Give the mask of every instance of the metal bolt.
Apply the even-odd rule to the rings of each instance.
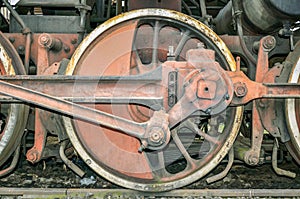
[[[259,162],[259,158],[255,156],[251,156],[253,157],[249,157],[249,165],[257,165]]]
[[[163,133],[161,129],[157,127],[153,127],[155,128],[152,128],[149,139],[150,139],[151,142],[156,143],[161,143],[161,142],[163,138]]]
[[[235,90],[234,91],[236,96],[241,98],[242,97],[243,97],[247,94],[248,90],[247,92],[247,88],[245,84],[246,83],[239,82],[237,83],[235,83],[234,86]]]
[[[15,38],[11,37],[9,37],[9,41],[12,43],[14,43],[15,42]]]
[[[76,40],[75,38],[71,40],[72,45],[73,44],[76,44],[77,42],[77,38]]]
[[[224,96],[225,98],[225,100],[229,100],[230,99],[230,95],[228,93]]]
[[[143,140],[141,142],[141,146],[139,147],[138,152],[141,153],[146,149],[148,145],[147,141]]]
[[[255,41],[253,44],[253,50],[256,54],[257,53],[259,49],[260,43],[259,41]]]
[[[50,35],[46,33],[42,34],[39,38],[39,44],[44,47],[48,48],[50,50],[59,52],[57,51],[60,51],[62,49],[63,45],[60,39],[54,38]]]
[[[32,150],[30,151],[26,154],[27,160],[31,162],[31,163],[35,163],[38,158],[38,152],[36,150]]]
[[[68,46],[64,46],[64,50],[66,53],[70,52],[70,48]]]
[[[160,138],[160,137],[159,133],[153,133],[151,136],[151,140],[154,142],[159,142]]]
[[[29,74],[36,74],[36,66],[29,66]]]
[[[33,162],[37,159],[35,154],[31,153],[27,156],[27,160],[31,162]]]
[[[258,100],[258,103],[257,103],[259,107],[264,108],[269,106],[269,100],[265,98],[263,99]]]
[[[276,41],[274,37],[270,36],[267,38],[266,38],[263,44],[263,47],[266,49],[270,49],[274,47],[276,43]]]
[[[86,162],[88,165],[92,163],[90,159],[87,159]]]
[[[43,34],[40,38],[40,44],[46,46],[48,46],[50,42],[50,38],[47,34]]]
[[[23,45],[19,45],[21,46],[18,46],[18,51],[21,52],[25,51],[25,47]]]

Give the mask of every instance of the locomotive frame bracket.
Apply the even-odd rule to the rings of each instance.
[[[259,163],[261,148],[263,139],[264,129],[260,114],[262,111],[263,113],[262,106],[260,106],[259,102],[254,102],[252,106],[252,141],[251,148],[250,150],[246,152],[244,159],[247,164],[251,165],[255,165]],[[260,45],[258,53],[258,59],[256,69],[256,74],[255,78],[256,82],[263,82],[264,77],[262,76],[268,72],[269,65],[268,56],[269,52],[273,50],[274,49],[276,45],[276,41],[274,37],[270,36],[266,36],[260,40]]]
[[[244,158],[245,162],[250,165],[256,165],[259,163],[261,147],[262,145],[264,131],[263,122],[260,116],[260,114],[265,110],[262,110],[262,106],[260,104],[262,103],[259,103],[261,100],[258,101],[253,103],[252,108],[252,135],[251,146],[250,150],[246,151]],[[269,65],[268,56],[269,52],[273,50],[274,49],[276,45],[276,41],[274,37],[270,36],[266,36],[260,40],[256,70],[256,74],[255,78],[256,82],[263,82],[264,76],[268,71],[269,69]]]

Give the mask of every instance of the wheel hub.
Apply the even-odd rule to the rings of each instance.
[[[142,147],[141,149],[160,150],[164,148],[169,142],[170,138],[170,134],[168,118],[168,114],[165,113],[165,111],[156,111],[151,118],[148,125],[147,130],[146,128],[145,138],[142,142]]]

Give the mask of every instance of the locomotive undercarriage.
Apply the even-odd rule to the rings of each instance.
[[[25,130],[34,132],[34,143],[26,153],[27,160],[33,163],[39,162],[41,159],[57,155],[80,177],[85,173],[68,159],[65,154],[69,141],[86,164],[103,177],[117,184],[128,188],[145,191],[166,191],[187,185],[206,175],[228,155],[228,165],[222,174],[206,179],[211,183],[224,177],[232,165],[234,157],[252,166],[264,163],[266,147],[263,147],[263,140],[272,142],[272,166],[277,174],[295,178],[294,174],[277,167],[277,150],[284,144],[296,162],[300,164],[299,121],[299,107],[300,87],[298,83],[300,66],[300,43],[297,35],[299,15],[294,13],[282,22],[274,20],[272,14],[268,13],[270,27],[262,30],[265,26],[261,26],[249,15],[249,20],[255,28],[251,29],[250,23],[241,18],[241,12],[249,13],[242,1],[231,1],[225,6],[217,17],[211,16],[207,12],[210,1],[189,2],[185,1],[148,1],[142,4],[137,1],[118,1],[114,5],[110,1],[84,2],[69,1],[61,2],[42,2],[24,0],[17,3],[15,11],[3,0],[4,5],[10,10],[13,17],[9,24],[11,32],[0,33],[0,55],[1,61],[0,94],[2,123],[0,162],[2,166],[15,151],[14,159],[11,165],[0,172],[2,176],[12,171],[18,159],[21,140]],[[236,23],[236,33],[232,34],[230,29],[223,30],[218,27],[222,13],[228,14],[227,9],[235,11],[231,20]],[[117,16],[103,23],[86,36],[85,32],[92,28],[92,22],[105,20],[104,14],[113,6],[117,15],[127,9],[132,11]],[[45,24],[33,25],[36,21],[48,22],[50,26],[55,26],[55,22],[74,20],[74,26],[69,30],[59,23],[59,30],[51,29]],[[179,12],[161,9],[166,8],[185,12],[194,17],[191,3],[199,7],[200,21]],[[71,19],[54,15],[39,15],[34,12],[74,13],[73,6],[77,12]],[[33,15],[19,16],[19,12],[35,7]],[[215,31],[219,34],[231,34],[219,36],[204,24],[214,27],[213,20],[216,24]],[[53,144],[47,139],[50,135],[58,138]],[[90,16],[95,8],[97,12],[97,18]],[[248,24],[244,27],[240,26],[242,21]],[[137,8],[148,8],[141,10],[133,10]],[[23,64],[19,57],[25,59]],[[243,28],[245,35],[241,34]]]

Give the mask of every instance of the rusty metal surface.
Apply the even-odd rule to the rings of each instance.
[[[258,109],[262,123],[264,127],[272,136],[276,137],[280,137],[281,135],[277,124],[275,124],[276,116],[276,110],[275,99],[262,99],[258,101],[257,106],[258,104]],[[263,82],[270,83],[275,83],[276,76],[277,77],[279,77],[282,71],[282,65],[277,65],[272,68],[265,74]]]
[[[86,109],[83,107],[75,104],[60,100],[54,98],[37,92],[37,91],[23,89],[19,87],[13,86],[3,82],[2,82],[0,92],[7,94],[14,97],[47,109],[51,108],[52,111],[63,113],[82,120],[91,122],[96,124],[100,124],[124,132],[130,136],[135,137],[140,139],[144,148],[148,148],[153,150],[160,149],[165,146],[168,142],[170,134],[168,135],[166,130],[163,130],[163,135],[158,138],[164,142],[158,144],[150,138],[156,137],[157,131],[153,131],[151,125],[151,118],[146,130],[137,129],[131,130],[137,123],[130,122],[112,115],[106,114],[103,112],[97,111],[91,112],[93,109]],[[186,86],[186,89],[189,89],[186,84],[186,82],[192,82],[191,79],[197,82],[192,85],[196,88],[190,90],[193,92],[187,92],[187,95],[194,95],[196,92],[198,99],[203,97],[207,100],[204,107],[215,107],[221,100],[229,100],[230,96],[226,99],[225,95],[231,94],[232,96],[233,91],[230,85],[226,85],[225,82],[230,82],[226,74],[219,65],[215,63],[214,59],[205,60],[206,64],[206,67],[209,66],[209,61],[211,61],[213,65],[208,68],[204,68],[201,66],[202,60],[194,60],[199,56],[192,56],[193,53],[197,55],[197,50],[192,50],[188,56],[189,58],[186,64],[192,66],[190,69],[192,73],[185,77],[185,81],[183,82]],[[209,89],[204,90],[214,97],[208,98],[199,94],[199,85],[202,89],[198,82],[198,78],[195,78],[195,71],[201,74],[201,71],[209,72],[200,77],[200,84],[205,82],[210,83],[217,82],[218,86],[225,87],[229,90],[219,89],[219,93],[214,93],[217,89],[210,89],[210,86],[205,84]],[[183,110],[179,109],[181,112],[184,110],[185,104],[189,104],[194,101],[194,96],[189,96],[186,101],[180,101],[178,102]],[[123,84],[127,86],[129,81],[124,81],[127,79],[131,80],[129,75],[129,77],[121,79],[117,78],[119,86]],[[192,167],[192,171],[203,164],[203,162],[191,161]],[[186,116],[188,116],[198,109],[204,111],[207,109],[200,106],[196,106],[188,109],[193,111]],[[133,76],[134,83],[147,80],[141,76]],[[180,118],[171,120],[172,124],[169,126],[172,127],[184,119]],[[218,71],[220,76],[216,77],[209,71],[213,68]],[[163,122],[162,125],[167,124],[160,117],[156,118],[156,114],[153,115],[155,121]],[[174,115],[178,115],[176,111],[172,111],[173,108],[176,109],[174,106],[168,113],[174,118]],[[173,138],[178,145],[179,143],[178,137],[173,134]],[[115,79],[112,77],[106,77],[107,82]],[[69,77],[69,79],[74,79],[80,82],[79,78]],[[28,76],[26,80],[33,79],[32,76]],[[205,51],[210,52],[209,50],[199,49],[199,51]],[[161,128],[159,124],[158,127],[155,122],[155,128]],[[51,78],[58,80],[59,76]],[[13,81],[17,81],[18,78],[14,77]],[[85,77],[86,81],[92,81],[86,77]],[[176,68],[176,62],[172,67]],[[105,82],[105,78],[99,80]],[[100,114],[105,117],[99,118]],[[168,62],[164,65],[168,67]],[[64,84],[60,82],[60,87]],[[226,109],[226,104],[222,107]],[[184,154],[184,149],[180,149]],[[73,81],[71,85],[75,86]],[[41,140],[37,138],[37,142]],[[207,80],[207,77],[212,78]],[[67,81],[67,78],[62,79]],[[218,100],[215,103],[214,100]],[[93,115],[88,115],[87,113],[91,114]],[[123,123],[127,121],[127,124]],[[36,160],[30,157],[34,161]],[[116,125],[114,122],[116,120]]]
[[[252,127],[251,148],[247,151],[246,151],[244,159],[247,164],[252,165],[257,165],[259,162],[260,155],[263,137],[264,129],[259,113],[259,106],[257,102],[254,102],[252,106]],[[263,82],[264,79],[264,75],[268,72],[269,66],[268,58],[268,54],[275,46],[275,42],[276,42],[275,38],[270,36],[266,36],[260,40],[260,44],[256,68],[256,72],[255,81],[258,82]]]
[[[235,83],[244,82],[247,87],[248,92],[245,96],[241,98],[236,96],[232,99],[231,104],[233,106],[240,105],[244,105],[255,99],[268,98],[299,98],[299,84],[276,83],[260,83],[253,81],[252,81],[242,72],[227,72],[234,84]]]
[[[162,106],[163,98],[166,94],[166,91],[162,90],[161,79],[159,76],[161,76],[162,70],[147,75],[122,77],[109,76],[105,77],[85,76],[86,77],[67,76],[1,76],[0,79],[1,80],[33,90],[52,96],[73,101],[77,103],[103,103],[124,104],[133,103],[142,104],[149,107],[158,108]],[[2,96],[3,101],[9,101],[9,98]],[[153,78],[150,76],[155,76],[158,78]]]
[[[35,163],[41,160],[44,149],[46,142],[47,131],[42,123],[40,116],[40,112],[37,108],[35,114],[35,125],[34,140],[34,144],[32,148],[27,151],[26,156],[27,160],[34,164]],[[45,118],[48,119],[50,118]]]
[[[84,97],[88,97],[95,93],[94,97],[97,101],[97,97],[102,98],[104,103],[106,98],[121,98],[132,94],[132,99],[143,97],[147,100],[146,98],[151,96],[155,99],[160,99],[163,92],[159,88],[159,80],[152,79],[146,80],[147,76],[122,78],[111,76],[105,78],[101,78],[92,76],[80,77],[72,76],[17,76],[1,76],[0,80],[8,82],[15,85],[19,85],[25,88],[31,89],[49,94],[50,95],[67,99],[77,98],[82,98],[80,102],[84,103]],[[232,79],[236,83],[243,81],[246,87],[251,88],[260,89],[260,92],[258,93],[250,89],[244,97],[245,98],[235,97],[232,102],[232,105],[240,105],[245,104],[252,100],[262,98],[299,98],[299,84],[271,83],[256,83],[250,80],[241,72],[226,72]],[[74,85],[78,86],[79,90],[84,90],[87,92],[76,92],[72,89]],[[114,87],[116,92],[110,93],[104,91],[109,90]],[[141,85],[148,89],[140,90],[136,89]],[[90,85],[100,85],[91,89]],[[103,89],[102,85],[109,87]],[[57,92],[61,87],[62,92]],[[157,85],[153,85],[153,83],[158,83]],[[115,86],[117,81],[117,87]],[[86,103],[89,103],[88,99]]]
[[[276,98],[276,97],[289,97],[284,94],[290,93],[290,97],[295,97],[299,98],[299,85],[296,84],[292,85],[288,85],[272,84],[277,76],[279,75],[281,70],[276,67],[269,73],[268,53],[274,48],[275,44],[275,39],[269,36],[263,38],[260,42],[260,46],[259,50],[256,77],[256,83],[252,82],[252,84],[249,80],[245,80],[236,81],[237,73],[235,75],[231,76],[234,83],[234,85],[243,83],[244,88],[241,86],[244,89],[239,89],[239,87],[236,87],[235,99],[233,99],[233,104],[236,101],[242,101],[242,99],[250,98],[255,99],[266,97]],[[263,122],[265,122],[265,128],[270,131],[272,135],[276,136],[280,136],[278,129],[274,126],[273,121],[275,117],[274,108],[273,109],[274,103],[271,102],[264,99],[258,101],[253,103],[252,112],[252,148],[246,153],[244,158],[245,162],[251,165],[255,165],[259,163],[260,152],[264,129]],[[269,110],[265,108],[265,104],[269,106]],[[243,90],[242,95],[237,95],[237,93],[241,93],[241,90]],[[264,84],[258,84],[261,82],[268,82]],[[243,73],[238,73],[241,75]]]
[[[180,115],[180,117],[176,119],[171,119],[171,127],[173,126],[197,110],[201,110],[209,114],[208,109],[212,107],[216,108],[216,106],[219,102],[218,100],[228,100],[222,107],[224,108],[217,111],[220,112],[224,110],[228,106],[230,99],[232,95],[233,89],[231,85],[231,80],[227,77],[225,72],[220,72],[222,71],[220,66],[216,66],[215,71],[216,69],[218,75],[222,76],[222,78],[227,78],[226,83],[223,82],[221,87],[229,90],[216,89],[219,85],[213,82],[219,80],[219,76],[216,80],[212,74],[209,75],[209,72],[214,66],[214,61],[212,61],[212,65],[208,69],[203,70],[207,74],[200,78],[196,78],[197,73],[193,72],[187,75],[187,76],[183,82],[187,90],[192,92],[184,92],[188,97],[186,102],[182,100],[178,102],[179,110],[176,112],[176,106],[172,108],[169,112],[171,118],[177,117]],[[234,104],[237,105],[242,104],[246,102],[240,100],[252,100],[256,98],[267,97],[263,94],[269,94],[269,97],[282,97],[282,94],[287,94],[286,96],[293,94],[296,96],[298,95],[299,91],[298,85],[294,85],[294,90],[283,91],[286,87],[286,85],[281,86],[277,84],[272,85],[270,84],[262,84],[251,82],[246,76],[242,76],[239,72],[229,72],[227,73],[233,77],[235,88],[235,94],[238,99],[239,97],[239,103]],[[58,106],[52,105],[60,101],[55,98],[51,106],[50,103],[45,102],[51,98],[43,98],[44,101],[37,102],[37,100],[34,102],[27,99],[27,97],[20,98],[20,95],[13,94],[23,100],[27,100],[27,102],[34,103],[37,105],[48,108],[50,107],[54,110],[62,112],[70,115],[72,113],[69,111],[65,111],[69,108],[59,110]],[[60,50],[60,48],[54,48],[55,44],[52,44],[53,40],[51,39],[50,35],[43,34],[39,36],[41,50],[46,53],[53,48],[53,51]],[[188,51],[196,53],[196,55],[188,54],[188,60],[187,65],[191,65],[201,71],[203,68],[200,66],[196,66],[198,61],[201,65],[202,62],[210,63],[206,60],[199,59],[200,56],[197,53],[202,51],[200,49],[193,51]],[[255,132],[260,132],[262,133],[254,134],[256,139],[262,139],[262,136],[257,136],[262,134],[263,130],[262,125],[257,123],[260,122],[259,115],[254,112],[253,115],[255,119],[253,120],[253,124],[256,129]],[[207,99],[209,103],[203,107],[199,106],[182,108],[186,104],[191,104],[188,102],[195,102],[194,95],[195,93],[197,98],[202,99],[201,103],[205,102]],[[99,123],[111,128],[122,129],[122,131],[127,133],[130,132],[129,135],[134,137],[143,138],[143,136],[139,136],[131,131],[125,130],[126,125],[116,128],[116,125],[112,125],[112,121],[107,123]],[[125,84],[122,79],[117,79],[119,87],[121,84],[122,89],[118,90],[115,89],[115,85],[112,86],[110,90],[113,89],[117,93],[124,92],[125,88],[129,89],[128,88],[128,84]],[[258,58],[263,61],[259,62],[262,66],[268,66],[268,63],[262,63],[268,61],[267,52],[262,51]],[[49,89],[52,89],[53,94],[57,92],[58,89],[52,85],[47,90],[43,84],[47,83],[43,80],[39,83],[43,85],[41,86],[35,82],[35,86],[39,85],[42,89],[46,90],[46,93],[49,94]],[[249,89],[252,92],[248,92],[248,86],[249,87],[254,86],[252,85],[260,86],[262,91],[255,95],[251,95],[254,89]],[[270,49],[270,45],[274,45],[274,43],[270,43],[268,38],[267,38],[261,42],[262,49]],[[253,156],[253,154],[246,157],[246,161],[250,164],[257,164],[258,158]],[[83,120],[92,121],[91,117],[87,117],[83,114],[77,114],[75,117],[81,118]],[[33,152],[29,150],[28,157],[34,161],[41,158],[33,157]],[[36,139],[38,146],[43,146],[43,139],[38,138],[40,139]],[[253,146],[257,146],[256,149],[260,149],[260,147],[257,140],[253,140]],[[180,63],[178,67],[176,62],[172,64],[173,68],[179,68],[184,64]],[[138,93],[137,98],[142,96],[139,90],[134,87],[132,90],[134,90]],[[214,60],[214,57],[208,54],[206,56],[204,53],[204,57]],[[74,88],[68,98],[73,99],[74,95]],[[40,62],[45,64],[43,65],[49,65],[48,60],[43,60]],[[192,110],[192,111],[182,115],[182,110]],[[72,90],[70,89],[64,88],[62,81],[59,85],[64,90]],[[58,46],[62,46],[59,40],[55,40]],[[150,89],[145,89],[146,87],[139,85],[135,86],[141,87],[145,90],[152,90]],[[260,73],[261,67],[257,67],[259,75],[264,73]],[[128,94],[132,96],[130,93],[126,92],[121,97],[128,95]],[[102,91],[98,91],[99,95],[106,93]],[[13,81],[18,81],[18,77],[14,77]],[[213,100],[217,100],[216,104],[211,104]],[[39,147],[39,153],[41,155],[42,147]],[[145,80],[142,76],[141,79],[137,79],[135,80],[141,81],[142,78],[144,82]],[[213,79],[202,79],[206,76]],[[42,54],[41,58],[46,58],[45,54]],[[107,85],[99,87],[107,89]],[[25,82],[19,82],[19,84],[25,85]],[[42,100],[41,94],[39,94],[39,100]],[[76,86],[78,86],[79,79],[77,79]],[[41,126],[37,123],[37,130]],[[87,96],[78,96],[82,99]],[[190,88],[186,82],[193,86]],[[88,90],[82,88],[78,89],[79,90]],[[258,79],[262,79],[262,77],[257,76]],[[236,79],[241,80],[235,83]],[[145,96],[149,96],[149,93],[146,93]],[[13,95],[9,92],[5,94]],[[64,92],[64,97],[66,97],[66,92]],[[261,127],[259,131],[257,129],[259,126]],[[108,82],[110,80],[108,76],[107,78]],[[36,150],[36,147],[33,147],[33,150]],[[74,82],[70,85],[73,87]],[[52,78],[58,80],[60,78]],[[103,77],[100,81],[104,81]],[[32,95],[33,91],[29,91]],[[208,50],[203,50],[208,53]],[[125,85],[126,86],[122,87],[123,83]],[[63,103],[68,104],[67,101]],[[194,81],[194,84],[190,84]],[[85,83],[84,86],[88,86]],[[75,92],[79,94],[81,92]],[[161,96],[161,93],[157,94]],[[215,115],[218,112],[214,112]],[[115,119],[117,117],[111,117]],[[29,81],[30,77],[27,78]],[[178,111],[181,113],[177,114]],[[29,94],[27,90],[27,95]],[[91,93],[87,95],[92,95]],[[218,93],[215,92],[218,90]],[[256,110],[256,107],[253,108]],[[237,78],[239,76],[240,79]],[[162,89],[158,89],[159,91]],[[185,99],[184,97],[181,99]],[[224,96],[227,95],[228,97]]]
[[[189,50],[187,54],[187,65],[191,66],[192,68],[191,72],[186,75],[184,82],[185,92],[177,103],[169,110],[170,118],[170,127],[176,126],[177,122],[175,121],[182,121],[184,120],[193,113],[198,110],[205,112],[206,114],[210,114],[214,115],[224,111],[229,104],[231,99],[233,95],[233,86],[231,81],[224,70],[221,67],[215,60],[214,53],[211,57],[211,50],[199,48],[201,49],[197,49]],[[174,63],[174,68],[179,68]]]
[[[214,154],[208,155],[206,163],[200,164],[201,169],[189,176],[189,171],[178,173],[178,175],[169,176],[159,175],[159,172],[151,172],[157,168],[157,166],[151,165],[145,153],[139,154],[135,150],[139,143],[127,136],[118,135],[109,129],[92,127],[90,125],[76,121],[73,123],[69,120],[65,119],[65,124],[69,135],[77,150],[88,164],[92,168],[104,177],[120,185],[139,190],[156,191],[169,190],[195,180],[209,172],[225,155],[233,141],[238,130],[241,119],[240,119],[242,108],[232,109],[232,119],[231,133],[224,141],[224,145],[216,145]],[[207,36],[209,41],[213,41],[214,45],[223,54],[219,58],[226,69],[235,70],[235,63],[224,43],[209,29],[197,21],[182,14],[158,9],[147,9],[123,14],[106,22],[94,30],[82,43],[76,51],[65,73],[69,75],[75,74],[80,75],[101,74],[102,76],[131,74],[129,69],[119,64],[123,59],[123,63],[127,63],[132,50],[133,39],[136,23],[135,21],[142,22],[138,20],[133,20],[141,17],[152,16],[150,20],[143,23],[151,24],[148,30],[153,28],[154,32],[158,32],[160,26],[164,27],[161,19],[158,23],[152,19],[164,17],[179,22],[174,31],[166,29],[165,33],[176,32],[181,23],[186,23],[200,31],[200,33]],[[160,37],[153,36],[148,45],[140,46],[145,49],[148,46],[150,53],[145,50],[141,52],[150,58],[148,64],[157,60],[155,56],[148,56],[151,52],[168,53],[168,45],[165,51],[153,51],[150,49],[156,45],[154,41],[160,41]],[[103,105],[96,107],[118,115],[124,115],[130,118],[128,114],[127,107],[116,106],[106,107]],[[102,47],[105,43],[97,37],[114,26],[119,30],[109,34],[106,32],[107,41],[112,38],[111,44],[106,43],[105,47],[106,51],[97,51],[97,47]],[[99,68],[95,60],[96,56],[99,60],[101,54],[104,56],[103,63],[107,63],[106,68]],[[161,159],[161,154],[154,154],[158,167],[162,166]],[[164,183],[158,185],[151,179],[156,178],[163,179]],[[134,23],[128,23],[123,26],[115,26],[126,21],[130,22],[130,18]],[[124,43],[116,49],[109,50],[118,43]],[[126,40],[122,39],[124,37],[120,33],[125,31],[127,33]],[[114,151],[114,156],[107,156],[109,151]],[[104,167],[102,165],[112,166],[114,170]],[[102,139],[101,147],[96,141]],[[89,128],[89,135],[83,133]],[[180,153],[186,153],[182,146]],[[144,65],[148,62],[142,58]],[[144,115],[149,118],[150,112]],[[144,69],[147,67],[143,66],[137,69]],[[142,27],[147,30],[146,26],[139,25]],[[191,161],[188,161],[190,165],[194,165]],[[155,35],[152,30],[150,35]],[[135,60],[130,64],[136,64]],[[147,39],[140,39],[141,42]],[[118,37],[114,36],[118,33]],[[85,53],[86,49],[89,53]],[[172,38],[170,35],[168,39]],[[109,59],[113,60],[111,63]]]
[[[47,34],[53,38],[54,40],[58,40],[62,42],[62,47],[59,51],[55,51],[47,49],[43,52],[43,48],[40,44],[39,38],[44,35],[42,34],[33,34],[32,36],[32,40],[30,58],[37,66],[38,64],[38,70],[42,71],[43,72],[44,70],[55,62],[59,62],[60,61],[64,58],[70,58],[78,45],[78,34]],[[5,33],[4,35],[9,39],[19,54],[24,55],[25,53],[25,42],[26,38],[27,37],[22,34],[16,33]]]
[[[111,98],[113,103],[127,103],[131,100],[138,103],[138,99],[141,99],[141,105],[143,101],[161,100],[162,98],[167,92],[160,89],[160,80],[156,79],[152,79],[146,80],[147,75],[133,78],[129,77],[120,78],[120,77],[109,76],[100,78],[93,76],[78,77],[74,76],[15,76],[1,76],[0,80],[41,92],[64,99],[74,100],[79,103],[108,103]],[[234,83],[244,82],[244,84],[248,90],[247,94],[243,98],[235,96],[232,100],[231,103],[232,106],[243,105],[255,99],[266,98],[299,98],[299,84],[273,83],[258,83],[250,80],[241,72],[224,72],[229,75]],[[0,100],[8,102],[12,98],[8,98],[2,95]],[[77,91],[72,88],[79,86],[78,87]],[[83,89],[86,92],[78,92]],[[146,89],[137,89],[141,87]],[[114,89],[114,92],[108,92]],[[117,100],[114,102],[114,98]],[[153,73],[157,75],[158,73]]]
[[[146,124],[140,124],[132,122],[128,120],[124,119],[99,111],[83,106],[70,102],[63,100],[32,90],[25,89],[21,87],[6,83],[2,81],[0,84],[0,92],[4,94],[18,99],[35,105],[46,109],[55,111],[64,114],[68,115],[72,117],[96,124],[101,125],[107,126],[112,128],[121,130],[122,132],[126,132],[134,137],[140,137],[139,132],[143,132]]]
[[[260,158],[264,129],[275,137],[280,137],[280,132],[274,122],[276,116],[274,98],[300,98],[299,71],[299,56],[292,71],[289,83],[274,83],[275,78],[281,74],[281,69],[278,65],[269,70],[270,53],[276,45],[276,39],[271,36],[263,37],[258,45],[253,46],[254,50],[258,50],[255,81],[250,80],[251,70],[247,75],[240,71],[240,58],[236,63],[223,41],[211,30],[197,20],[177,12],[159,9],[148,9],[122,14],[101,25],[83,40],[78,48],[78,34],[33,34],[32,38],[21,34],[5,34],[21,56],[25,55],[27,66],[30,57],[37,69],[37,76],[0,76],[0,102],[25,102],[41,108],[69,116],[71,118],[64,118],[64,125],[73,144],[86,163],[102,176],[120,185],[138,190],[154,192],[168,190],[183,186],[207,174],[221,161],[230,149],[239,130],[242,114],[241,106],[252,102],[252,121],[251,148],[240,158],[250,165],[258,165]],[[36,108],[34,145],[27,153],[27,159],[33,163],[41,160],[46,140],[47,131],[40,116],[44,112]],[[299,156],[299,99],[287,99],[287,115],[288,125],[294,146],[288,146],[294,156]],[[164,7],[181,11],[181,1],[143,1],[129,0],[128,7],[133,10],[144,7],[160,8]],[[170,162],[178,160],[172,159],[168,162],[165,158],[165,153],[171,147],[175,148],[185,162],[185,168],[172,173],[166,168]],[[188,129],[192,135],[197,136],[202,140],[197,158],[189,153],[187,145],[181,135],[183,129]],[[235,40],[238,36],[223,36],[229,46],[238,54],[241,49]],[[63,65],[61,59],[72,58],[65,71],[66,76],[49,77],[40,75],[56,75]],[[5,74],[5,67],[10,66],[10,59],[0,61],[0,70]],[[122,12],[121,1],[117,1],[116,13]],[[257,37],[252,36],[248,42],[252,44]],[[50,115],[44,114],[42,120],[46,120]],[[205,130],[201,122],[205,122],[207,126]]]

